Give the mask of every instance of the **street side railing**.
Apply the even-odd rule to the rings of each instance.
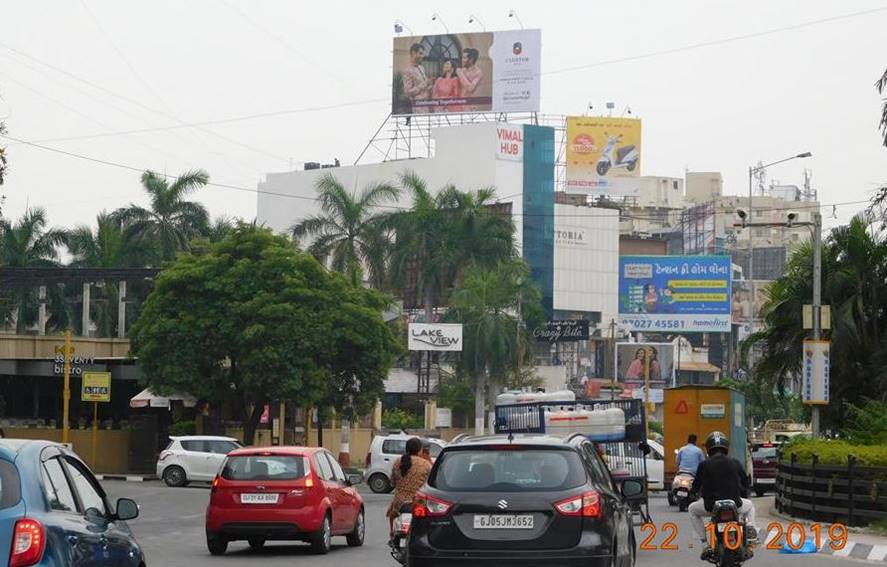
[[[845,464],[820,464],[818,455],[813,455],[810,462],[800,462],[795,453],[787,455],[780,454],[776,488],[776,507],[779,512],[795,517],[818,521],[844,523],[848,525],[866,525],[879,520],[887,519],[887,467],[873,467],[859,466],[854,455],[849,455]]]

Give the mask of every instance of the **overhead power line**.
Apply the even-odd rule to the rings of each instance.
[[[186,123],[165,111],[155,109],[136,99],[120,94],[94,82],[83,78],[57,66],[39,59],[25,52],[1,42],[0,47],[43,66],[72,79],[85,84],[110,96],[118,98],[154,114],[160,115],[172,120],[181,125],[185,125]],[[194,126],[195,128],[212,136],[241,147],[277,160],[287,161],[288,158],[268,152],[262,149],[251,146],[232,138],[220,134],[201,126]]]
[[[47,146],[5,134],[1,134],[0,138],[11,140],[35,148],[111,167],[142,173],[149,169],[98,158]],[[309,197],[252,188],[210,181],[206,185],[221,188],[228,189],[260,195],[264,195],[315,202],[319,201],[319,197]],[[754,208],[756,212],[781,211],[857,205],[871,203],[870,199],[844,202],[812,204],[799,204],[789,207]],[[511,213],[517,217],[572,218],[607,217],[612,215],[594,214],[553,214]],[[636,220],[657,221],[663,221],[662,216],[647,216],[626,214],[620,209],[619,214],[620,218]],[[408,211],[407,207],[392,205],[376,205],[376,208],[398,211]],[[175,179],[176,175],[155,172],[155,174],[171,179]],[[733,211],[721,210],[713,214],[731,214]]]

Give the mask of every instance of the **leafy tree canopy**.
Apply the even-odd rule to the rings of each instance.
[[[210,400],[230,399],[245,419],[245,441],[251,442],[264,405],[274,400],[290,400],[308,407],[325,398],[330,388],[347,394],[355,407],[368,407],[383,393],[383,381],[398,349],[394,336],[381,318],[386,299],[376,292],[355,287],[338,274],[328,272],[310,255],[297,251],[287,239],[272,234],[268,229],[242,224],[223,240],[193,253],[183,254],[160,275],[131,334],[133,351],[138,358],[151,387],[162,393],[182,391]]]

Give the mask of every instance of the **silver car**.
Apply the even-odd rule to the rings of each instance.
[[[170,437],[171,441],[165,450],[160,453],[156,466],[156,473],[168,486],[175,487],[184,486],[191,481],[208,482],[212,481],[220,470],[226,455],[233,450],[242,447],[241,443],[234,438],[218,436],[183,436],[179,437]]]

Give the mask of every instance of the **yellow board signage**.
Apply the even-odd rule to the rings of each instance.
[[[82,380],[81,400],[85,402],[110,402],[111,394],[111,372],[84,372]]]
[[[601,117],[572,116],[567,118],[566,131],[566,188],[568,192],[574,192],[607,195],[636,195],[640,187],[638,179],[641,159],[641,121],[637,119]]]

